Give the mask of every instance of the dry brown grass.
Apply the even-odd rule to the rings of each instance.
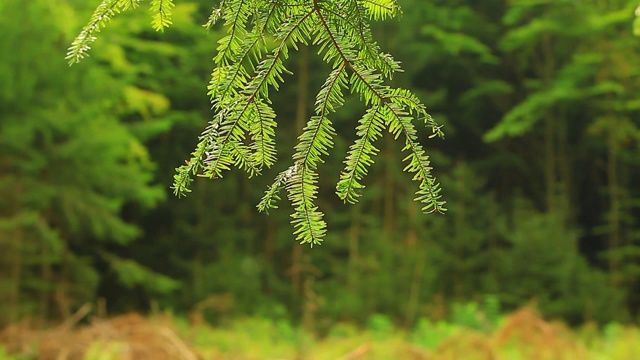
[[[507,317],[501,327],[493,335],[491,341],[495,349],[509,346],[517,348],[524,358],[537,359],[584,359],[588,357],[586,349],[577,340],[565,325],[555,322],[548,322],[542,319],[536,310],[531,307],[524,307]]]
[[[497,356],[488,337],[482,334],[471,331],[464,331],[450,337],[441,344],[434,352],[429,359],[451,359],[496,360]]]
[[[9,353],[20,353],[39,360],[82,360],[86,359],[125,360],[149,359],[160,360],[192,360],[203,359],[228,360],[294,359],[317,360],[329,359],[360,360],[370,359],[445,360],[496,360],[509,359],[568,360],[596,358],[588,351],[607,351],[615,348],[593,349],[580,340],[576,334],[560,323],[545,321],[533,307],[525,307],[506,317],[499,328],[491,334],[460,327],[432,350],[409,343],[401,331],[395,332],[382,339],[367,331],[355,333],[345,338],[309,339],[302,352],[290,339],[275,338],[267,326],[267,334],[263,334],[263,324],[225,328],[212,328],[204,324],[193,326],[181,334],[190,337],[193,347],[179,338],[174,329],[175,320],[167,316],[147,318],[137,314],[129,314],[109,319],[93,318],[88,325],[77,326],[78,321],[88,313],[88,309],[81,311],[59,326],[47,331],[36,331],[28,321],[14,324],[0,331],[0,343]],[[613,359],[627,359],[629,351],[624,351],[619,355],[605,357]],[[602,335],[595,335],[594,344],[602,344]],[[632,340],[625,340],[625,344],[636,340],[634,331]],[[195,340],[195,334],[201,337],[199,342]]]
[[[9,326],[0,333],[0,341],[9,352],[15,353],[30,354],[39,360],[83,360],[88,352],[92,349],[109,353],[109,358],[125,360],[144,359],[169,360],[195,360],[199,357],[175,333],[168,319],[156,318],[150,320],[137,314],[128,314],[107,320],[93,319],[89,325],[74,329],[66,323],[48,331],[36,331],[30,330],[30,324],[26,322]]]
[[[487,360],[495,360],[512,358],[544,360],[571,360],[588,358],[588,351],[563,324],[545,321],[533,307],[524,307],[507,317],[499,328],[491,335],[471,330],[461,330],[445,340],[433,351],[429,355],[430,360],[460,359]]]

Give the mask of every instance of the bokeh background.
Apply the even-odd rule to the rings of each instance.
[[[416,329],[427,321],[457,321],[482,330],[501,315],[529,305],[543,317],[572,326],[636,323],[640,308],[640,40],[632,34],[636,1],[514,0],[400,0],[403,16],[372,27],[381,47],[403,63],[404,72],[394,76],[393,83],[416,91],[445,132],[446,139],[429,139],[425,128],[422,135],[449,209],[446,215],[422,214],[413,199],[415,185],[402,166],[401,145],[386,134],[358,205],[343,205],[334,192],[348,147],[355,137],[355,125],[364,110],[355,96],[333,116],[339,136],[332,153],[321,167],[319,205],[330,227],[323,245],[310,248],[294,242],[287,201],[266,217],[254,208],[274,176],[288,166],[294,142],[311,113],[315,95],[329,70],[311,46],[293,54],[286,65],[292,72],[279,92],[272,92],[278,123],[279,165],[250,180],[240,171],[229,172],[223,179],[195,181],[191,195],[178,199],[170,191],[174,170],[187,158],[212,113],[206,91],[221,28],[203,29],[213,3],[209,0],[176,1],[172,26],[162,33],[153,32],[147,7],[118,15],[100,35],[88,58],[70,68],[65,59],[66,48],[89,18],[98,1],[1,0],[0,4],[0,328],[27,319],[42,328],[69,318],[87,303],[100,316],[136,313],[168,312],[192,322],[222,325],[246,317],[287,323],[321,337],[344,323],[376,328]]]

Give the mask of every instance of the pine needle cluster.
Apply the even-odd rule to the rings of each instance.
[[[291,165],[277,176],[257,206],[263,212],[276,207],[280,192],[284,187],[293,206],[292,222],[297,240],[302,243],[320,244],[326,233],[324,216],[315,203],[318,192],[318,165],[332,147],[336,133],[330,117],[345,101],[345,92],[356,93],[367,108],[356,127],[357,138],[348,151],[336,190],[338,197],[347,203],[357,203],[364,185],[363,181],[379,150],[373,145],[386,128],[396,139],[403,136],[406,170],[418,184],[415,200],[422,203],[424,212],[445,212],[439,185],[432,176],[429,158],[419,140],[414,120],[422,122],[431,129],[434,136],[443,136],[440,127],[428,113],[419,98],[409,90],[390,86],[384,83],[401,70],[399,63],[390,55],[383,52],[373,38],[369,22],[395,17],[401,12],[396,0],[221,0],[213,10],[205,27],[210,27],[221,20],[227,33],[219,42],[208,89],[215,115],[203,132],[189,160],[177,170],[172,187],[177,195],[186,195],[194,176],[221,178],[224,172],[233,167],[241,168],[253,177],[276,163],[276,115],[269,97],[269,90],[278,90],[283,81],[283,75],[291,72],[284,66],[292,51],[302,46],[315,45],[319,55],[332,69],[316,96],[315,113],[308,121],[298,139]],[[84,29],[70,47],[67,57],[72,63],[81,59],[95,39],[95,34],[118,12],[137,7],[141,1],[129,0],[103,0]],[[171,24],[172,0],[150,0],[154,28],[160,30]]]

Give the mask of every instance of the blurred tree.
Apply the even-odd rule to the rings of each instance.
[[[221,23],[204,32],[200,26],[210,15],[210,0],[194,0],[170,7],[172,27],[159,35],[138,12],[128,11],[115,18],[104,42],[94,43],[92,63],[66,69],[55,54],[77,26],[78,15],[62,3],[55,6],[40,2],[28,8],[36,15],[0,16],[6,37],[0,69],[2,101],[1,180],[2,281],[0,291],[5,304],[20,304],[22,313],[45,314],[53,299],[92,300],[96,283],[114,310],[120,311],[158,301],[162,307],[202,314],[212,321],[246,313],[280,318],[287,314],[320,331],[341,320],[373,321],[376,312],[410,327],[419,317],[457,317],[454,304],[485,299],[489,293],[508,310],[535,299],[545,313],[575,321],[621,319],[626,315],[622,294],[631,306],[637,303],[638,206],[637,167],[637,39],[628,36],[632,2],[616,1],[582,4],[566,1],[402,1],[405,11],[400,21],[370,24],[379,45],[403,60],[406,73],[385,82],[429,99],[430,111],[447,128],[448,139],[428,151],[439,164],[451,213],[445,217],[420,217],[420,208],[406,189],[412,186],[397,158],[401,150],[389,135],[384,140],[359,205],[344,211],[332,188],[343,170],[338,153],[346,153],[358,137],[352,123],[368,110],[345,91],[342,111],[331,114],[335,148],[318,167],[318,204],[332,225],[324,246],[312,250],[292,244],[285,211],[262,217],[238,198],[260,199],[269,179],[248,179],[241,171],[224,172],[228,179],[211,188],[206,179],[195,178],[192,186],[197,195],[178,200],[171,196],[151,211],[133,203],[152,195],[124,191],[116,168],[138,164],[139,174],[128,173],[125,183],[137,188],[150,183],[152,172],[168,194],[170,177],[192,147],[211,108],[205,89],[215,42],[227,35]],[[280,118],[277,136],[281,156],[288,157],[313,108],[304,92],[322,88],[331,66],[303,52],[316,53],[320,47],[312,44],[292,53],[281,65],[300,75],[298,84],[269,93],[270,105]],[[79,207],[96,193],[109,200],[82,211],[61,211],[57,197],[63,184],[71,184],[79,195],[71,201]],[[98,207],[114,218],[97,243],[102,216],[85,216]],[[66,292],[62,279],[88,283],[85,293]],[[167,23],[166,12],[154,4],[156,27]],[[38,36],[41,49],[15,45]],[[1,2],[2,13],[19,11],[15,2]],[[166,292],[179,284],[157,274],[158,270],[180,281],[181,292]],[[609,269],[613,288],[593,265]],[[30,16],[44,17],[45,10],[57,15],[37,24]],[[261,170],[270,179],[278,174],[278,165]],[[268,36],[265,47],[268,53],[279,46]],[[79,149],[58,155],[70,141]],[[115,164],[100,174],[95,156],[100,163]],[[137,1],[111,1],[114,7]],[[160,160],[153,170],[148,157]],[[427,137],[416,140],[426,147]]]
[[[608,260],[611,283],[622,288],[636,288],[639,282],[640,276],[637,266],[640,242],[638,223],[634,214],[638,212],[640,195],[632,182],[638,175],[638,154],[640,138],[640,118],[636,115],[640,105],[638,100],[640,72],[632,64],[640,60],[636,50],[640,47],[632,37],[621,35],[627,32],[626,25],[627,13],[622,11],[612,11],[601,5],[597,10],[601,12],[610,11],[607,17],[603,17],[593,14],[591,21],[599,31],[595,37],[598,41],[599,66],[594,75],[597,84],[607,84],[612,90],[592,103],[592,120],[585,129],[585,138],[589,139],[590,152],[603,166],[604,177],[600,192],[606,199],[608,211],[604,212],[599,219],[603,224],[593,229],[594,233],[606,236],[608,243],[608,250],[603,254]],[[630,295],[630,301],[635,304],[640,303],[639,295]],[[632,10],[632,3],[628,2],[626,8]]]
[[[0,81],[3,85],[0,95],[0,227],[0,263],[4,271],[0,272],[1,322],[12,321],[26,315],[39,315],[42,320],[54,315],[68,317],[73,308],[93,299],[100,276],[96,267],[99,262],[108,264],[124,283],[162,292],[175,288],[177,283],[131,261],[108,254],[113,244],[128,244],[141,234],[138,227],[123,220],[120,216],[124,206],[130,204],[146,207],[156,204],[162,197],[160,189],[150,184],[153,168],[146,149],[128,126],[119,122],[118,115],[129,106],[126,99],[127,91],[137,91],[112,76],[99,64],[88,64],[71,70],[59,55],[68,39],[75,13],[68,3],[55,3],[37,0],[26,3],[8,0],[0,13],[0,31],[3,35],[0,51]]]
[[[637,79],[638,71],[630,65],[637,56],[633,49],[637,47],[629,36],[628,21],[634,7],[634,1],[612,1],[583,6],[570,1],[546,2],[516,1],[504,16],[504,23],[510,28],[502,39],[500,45],[510,59],[510,68],[518,80],[513,99],[519,98],[513,107],[485,137],[489,141],[526,134],[539,140],[526,145],[533,164],[544,174],[544,189],[532,190],[536,197],[544,199],[544,206],[551,211],[575,205],[582,212],[591,211],[589,206],[582,206],[583,198],[579,193],[583,188],[571,185],[586,171],[601,172],[593,163],[594,156],[604,156],[606,180],[597,186],[607,191],[609,209],[606,219],[610,253],[609,266],[614,284],[620,284],[621,254],[617,249],[631,245],[634,240],[622,238],[632,234],[622,229],[632,226],[625,215],[632,211],[633,196],[624,196],[627,180],[620,178],[631,175],[620,168],[622,144],[636,143],[637,120],[629,115],[636,107],[638,90],[633,79]],[[594,147],[584,139],[596,134],[603,140]],[[600,153],[601,144],[605,144],[605,154]],[[571,223],[575,220],[571,216],[565,219]]]

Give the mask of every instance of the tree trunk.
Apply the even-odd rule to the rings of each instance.
[[[297,133],[300,133],[304,127],[308,119],[309,77],[309,50],[308,46],[301,46],[299,51],[298,64],[298,80],[295,124]],[[295,294],[300,294],[302,290],[302,276],[301,272],[303,268],[302,249],[300,245],[296,244],[292,250],[292,262],[291,273],[293,290]]]
[[[621,214],[620,212],[621,208],[620,199],[618,195],[619,191],[618,166],[617,162],[618,152],[617,140],[613,131],[608,131],[608,149],[607,174],[608,190],[610,202],[609,215],[609,250],[611,253],[609,257],[609,267],[610,277],[612,285],[616,286],[620,285],[621,278],[620,273],[619,255],[617,251],[620,246],[621,232]]]

